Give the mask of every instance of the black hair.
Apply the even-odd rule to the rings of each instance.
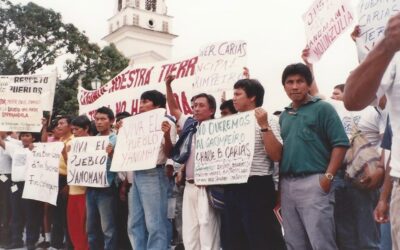
[[[57,118],[57,124],[59,120],[64,119],[65,119],[69,126],[70,124],[71,126],[71,123],[74,118],[73,116],[68,115],[64,115]]]
[[[113,121],[115,119],[114,112],[109,108],[104,106],[102,107],[97,109],[96,112],[97,113],[106,114],[108,116],[109,120]]]
[[[312,73],[308,67],[304,64],[302,63],[298,63],[296,64],[291,64],[287,66],[284,70],[282,74],[282,85],[285,85],[286,80],[289,76],[296,75],[301,75],[305,80],[308,86],[311,86],[313,79]]]
[[[241,79],[234,84],[234,89],[239,89],[239,88],[244,90],[248,98],[255,97],[255,101],[256,107],[261,107],[263,103],[264,95],[265,92],[263,87],[259,81],[255,79]]]
[[[345,84],[339,84],[335,86],[334,89],[338,89],[341,90],[342,94],[344,92]]]
[[[148,100],[153,102],[154,106],[158,106],[161,108],[165,108],[166,106],[166,99],[165,95],[160,92],[156,90],[151,90],[143,92],[140,98],[142,100]]]
[[[216,102],[215,98],[211,95],[205,93],[201,93],[192,97],[192,102],[199,98],[201,98],[203,97],[207,99],[207,103],[208,103],[210,109],[213,110],[213,113],[211,117],[213,119],[215,117],[216,107]]]
[[[123,112],[119,112],[121,113],[116,114],[116,122],[120,121],[120,120],[131,116],[131,114],[129,112],[125,111]]]
[[[30,132],[22,131],[24,132],[20,132],[18,137],[20,141],[22,139],[20,138],[24,135],[26,135],[30,134],[33,138],[35,143],[36,142],[40,142],[41,140],[41,134],[36,132]]]
[[[94,119],[93,121],[91,121],[89,129],[89,134],[92,136],[94,136],[98,134],[99,133],[96,127]]]
[[[230,113],[234,114],[238,112],[235,108],[233,104],[233,100],[231,99],[229,100],[227,100],[223,102],[220,106],[220,110],[227,109],[229,109]]]
[[[81,115],[72,120],[71,124],[75,126],[79,127],[86,130],[87,129],[89,130],[91,122],[87,116],[85,115]]]

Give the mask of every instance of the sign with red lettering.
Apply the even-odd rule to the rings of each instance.
[[[242,78],[243,67],[247,67],[247,43],[244,41],[225,41],[223,42],[210,44],[201,48],[198,62],[196,66],[196,72],[193,87],[195,91],[219,92],[233,89],[233,86],[236,81]]]
[[[305,28],[307,40],[307,46],[310,50],[310,55],[308,59],[311,63],[318,61],[324,53],[337,38],[340,35],[346,30],[353,21],[354,15],[348,0],[315,0],[311,7],[309,9],[303,16],[303,20],[305,24]]]
[[[53,107],[55,89],[57,77],[56,72],[49,74],[25,75],[4,75],[0,76],[0,96],[11,94],[34,94],[38,96],[41,100],[42,110],[47,111],[52,111]]]
[[[151,169],[156,167],[162,140],[164,134],[161,130],[161,124],[165,119],[166,109],[156,109],[123,119],[123,126],[119,130],[116,147],[115,148],[111,167],[111,171],[131,171]]]
[[[40,95],[33,93],[9,93],[9,92],[5,95],[0,96],[0,131],[17,131],[36,132],[40,132],[42,127],[41,123],[42,113],[42,106],[41,99]]]
[[[359,59],[360,63],[364,59],[369,52],[383,37],[386,25],[390,17],[396,14],[400,11],[400,0],[381,1],[371,0],[361,0],[357,8],[358,16],[358,24],[360,28],[360,36],[356,40],[357,47]]]
[[[140,97],[143,92],[149,90],[156,90],[165,93],[165,76],[172,74],[177,76],[173,83],[174,94],[184,114],[192,114],[189,101],[192,96],[192,85],[195,73],[196,66],[198,62],[198,56],[192,56],[185,59],[164,61],[151,64],[146,64],[129,66],[109,82],[98,89],[91,91],[80,88],[78,93],[79,109],[79,114],[86,114],[91,118],[93,118],[95,110],[102,106],[106,106],[110,108],[116,113],[127,111],[133,115],[139,113],[139,107]]]

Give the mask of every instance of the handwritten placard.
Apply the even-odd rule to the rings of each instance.
[[[249,176],[254,152],[255,134],[255,120],[254,111],[250,111],[225,117],[220,119],[210,120],[201,123],[196,133],[195,152],[195,185],[235,184],[233,183],[246,183]]]
[[[366,56],[378,42],[382,39],[384,34],[385,28],[390,17],[394,15],[400,11],[400,0],[381,1],[371,0],[360,0],[360,1],[357,7],[358,17],[358,24],[360,27],[360,36],[356,39],[359,61],[362,61]]]
[[[158,155],[163,137],[163,133],[161,130],[161,124],[164,119],[165,121],[165,109],[157,109],[146,112],[130,117],[124,119],[122,129],[120,127],[111,167],[111,171],[131,171],[151,169],[156,167]]]
[[[307,12],[303,14],[303,20],[305,24],[305,28],[307,41],[307,46],[310,50],[310,55],[308,59],[311,63],[318,61],[324,53],[330,46],[349,26],[354,21],[354,15],[348,0],[315,0]]]
[[[25,184],[23,194],[23,199],[31,199],[45,202],[56,205],[58,193],[58,181],[61,153],[64,147],[64,143],[60,142],[53,142],[49,143],[35,143],[32,152],[32,156],[29,162],[26,174]]]
[[[218,92],[227,90],[231,90],[234,83],[243,77],[243,67],[246,67],[247,61],[247,43],[244,41],[225,41],[223,42],[209,44],[201,48],[198,62],[196,66],[196,70],[195,79],[193,83],[193,90],[196,92],[202,92],[206,90],[208,92]]]
[[[9,93],[0,97],[0,131],[17,131],[36,132],[40,132],[42,127],[41,123],[42,113],[42,102],[40,95],[29,93],[24,94],[20,93]]]
[[[67,178],[68,185],[73,185],[93,187],[108,187],[109,183],[107,182],[106,165],[108,156],[106,152],[106,148],[109,142],[109,136],[94,136],[92,137],[75,137],[71,142],[70,150],[68,154],[68,163],[67,167],[68,171]]]
[[[56,72],[49,74],[21,75],[4,75],[0,76],[0,96],[7,94],[34,94],[40,96],[41,100],[42,110],[48,111],[52,111],[53,106],[55,89],[57,77]]]

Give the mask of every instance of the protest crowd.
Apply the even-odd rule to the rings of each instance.
[[[185,69],[170,67],[167,72],[162,71],[162,89],[148,89],[140,93],[138,112],[117,112],[106,105],[99,105],[96,109],[78,116],[42,117],[40,132],[22,131],[0,131],[0,247],[6,249],[26,249],[133,250],[248,250],[360,250],[387,249],[400,250],[400,57],[400,13],[390,18],[383,37],[351,73],[346,82],[335,86],[329,98],[319,93],[308,46],[301,54],[304,63],[289,64],[283,69],[281,85],[292,102],[273,114],[262,107],[267,92],[259,81],[251,77],[248,68],[243,68],[240,79],[230,83],[233,98],[228,100],[204,91],[191,97],[189,113],[179,102],[174,85],[180,78],[193,73],[190,65],[197,63],[197,56],[187,61]],[[360,28],[356,26],[351,38],[360,37]]]

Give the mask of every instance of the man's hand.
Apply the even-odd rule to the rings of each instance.
[[[119,185],[121,185],[119,189],[119,197],[121,201],[125,202],[127,199],[127,189],[129,184],[128,183],[126,179],[125,181],[124,181]]]
[[[169,165],[171,164],[167,165],[166,166],[166,175],[168,178],[172,178],[174,173],[174,169],[173,165]]]
[[[164,133],[164,136],[168,136],[170,135],[171,125],[168,121],[163,121],[161,125],[161,129]]]
[[[249,79],[250,77],[249,69],[247,67],[243,67],[243,76],[245,79]]]
[[[43,128],[47,128],[48,126],[48,119],[44,117],[42,117],[41,122]]]
[[[331,187],[331,183],[332,181],[328,179],[325,175],[321,175],[323,176],[320,176],[319,181],[320,186],[325,193],[329,193]]]
[[[381,223],[385,223],[389,222],[389,206],[388,202],[381,200],[380,199],[374,211],[374,218],[376,222]]]
[[[263,108],[259,107],[255,109],[255,116],[258,123],[261,128],[265,128],[269,126],[268,121],[268,114]]]
[[[400,50],[400,14],[397,14],[389,19],[389,21],[386,27],[385,34],[385,36],[383,40],[384,43],[386,48],[392,53],[394,53]]]
[[[309,55],[310,57],[310,49],[308,48],[304,48],[306,49],[303,49],[301,57],[304,62],[308,67],[312,66],[312,62],[311,64],[308,60]]]
[[[353,32],[351,33],[351,37],[354,42],[355,42],[357,38],[361,35],[361,30],[359,25],[356,25],[354,28]]]
[[[166,75],[165,82],[167,85],[171,85],[172,81],[176,79],[176,76],[174,75],[168,75],[167,77]]]
[[[115,128],[117,131],[123,126],[123,120],[122,119],[120,120],[117,122],[116,121]]]
[[[110,158],[111,156],[112,158],[113,152],[113,145],[110,143],[109,143],[106,148],[106,152]]]

